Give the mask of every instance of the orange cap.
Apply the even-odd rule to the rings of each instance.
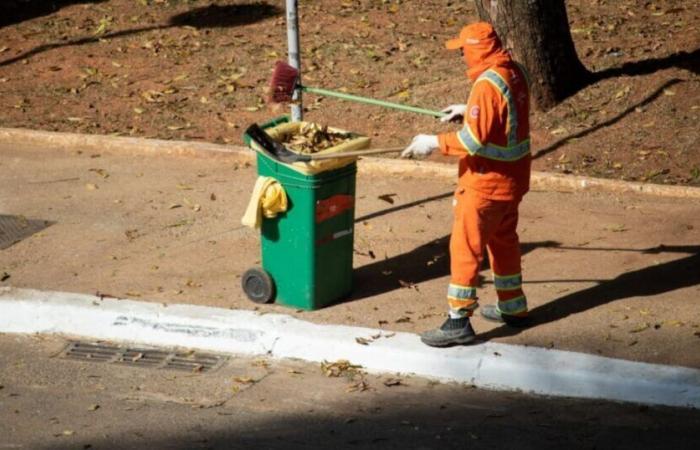
[[[484,22],[478,22],[466,26],[462,28],[458,37],[445,42],[445,47],[450,50],[456,50],[469,45],[476,45],[499,39],[494,29],[491,24]]]

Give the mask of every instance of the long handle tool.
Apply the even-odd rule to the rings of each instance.
[[[288,103],[292,101],[295,89],[299,88],[304,91],[321,95],[334,97],[346,100],[401,110],[438,117],[444,117],[444,113],[417,107],[406,105],[335,91],[319,88],[305,86],[299,85],[299,71],[290,65],[282,61],[277,61],[275,66],[270,85],[271,91],[270,100],[275,103]]]
[[[303,162],[361,156],[402,151],[404,147],[363,150],[342,152],[326,154],[299,154],[291,151],[279,142],[275,141],[272,137],[256,124],[252,124],[246,129],[246,134],[264,150],[276,159],[285,163]]]

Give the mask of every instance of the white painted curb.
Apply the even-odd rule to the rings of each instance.
[[[288,316],[187,305],[165,305],[127,300],[105,299],[89,295],[42,291],[0,287],[0,333],[54,333],[154,345],[185,347],[233,354],[266,355],[278,358],[296,358],[316,362],[346,359],[372,372],[408,373],[440,380],[471,383],[478,387],[501,390],[519,390],[537,394],[600,399],[696,408],[700,406],[700,370],[627,361],[565,351],[491,343],[437,350],[423,345],[415,334],[399,333],[387,338],[382,337],[365,346],[355,342],[357,337],[369,338],[386,331],[366,328],[312,324]]]

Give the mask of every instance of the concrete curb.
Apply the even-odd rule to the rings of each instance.
[[[246,161],[253,161],[254,153],[250,150],[240,146],[231,146],[201,142],[151,139],[115,136],[53,132],[11,128],[0,128],[0,142],[9,144],[26,145],[37,147],[45,147],[47,151],[53,149],[97,152],[126,155],[175,155],[182,156],[239,158]]]
[[[67,150],[97,151],[118,154],[141,155],[145,154],[232,158],[244,162],[253,162],[255,154],[245,147],[197,142],[152,139],[39,131],[13,128],[0,128],[0,142],[57,148]],[[642,194],[667,197],[700,199],[700,188],[694,187],[663,185],[596,178],[534,171],[532,175],[531,186],[533,190],[574,192],[583,191]],[[362,172],[390,175],[419,177],[430,176],[443,177],[453,181],[456,177],[456,166],[426,161],[416,161],[380,158],[366,158],[359,161]]]
[[[313,324],[284,315],[259,313],[188,305],[168,305],[97,297],[89,295],[42,291],[0,287],[0,333],[55,333],[142,344],[185,347],[234,354],[261,355],[279,358],[297,358],[313,362],[347,359],[371,372],[408,373],[439,380],[470,383],[480,388],[523,391],[536,394],[599,399],[696,408],[700,406],[700,370],[627,361],[571,352],[493,343],[435,350],[420,343],[418,336],[410,333],[389,333],[377,329]],[[359,337],[369,339],[369,345],[361,345],[355,340]]]

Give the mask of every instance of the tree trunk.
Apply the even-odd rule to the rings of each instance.
[[[529,73],[531,81],[531,95],[536,106],[541,110],[548,110],[586,85],[591,80],[591,74],[579,60],[572,39],[564,0],[474,0],[481,20],[487,21],[493,25],[506,48],[510,50],[516,60],[525,66]]]

